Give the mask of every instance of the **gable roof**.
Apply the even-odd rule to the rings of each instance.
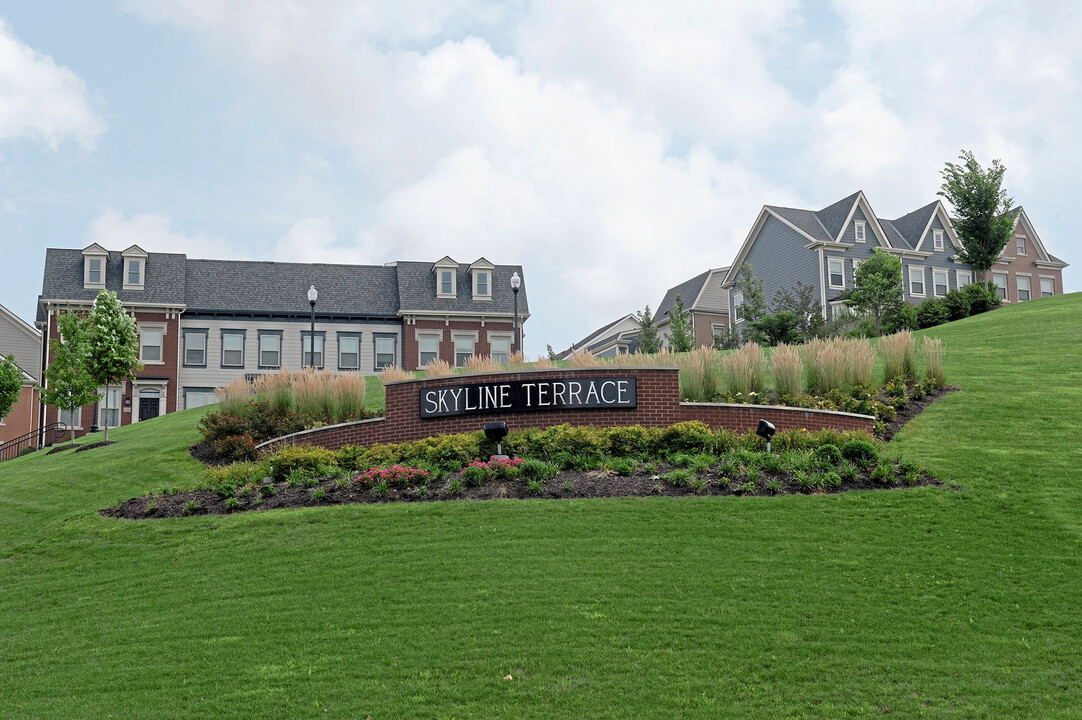
[[[919,245],[928,226],[931,222],[939,205],[939,201],[934,201],[929,204],[891,221],[896,230],[901,234],[910,249],[916,249]]]
[[[808,210],[767,205],[766,208],[774,214],[787,221],[814,241],[826,242],[833,241],[834,236],[830,235],[816,213]]]
[[[669,289],[655,312],[655,317],[658,323],[667,322],[667,315],[674,307],[679,294],[685,310],[690,309],[703,288],[704,284],[712,272],[708,270],[674,287]]]
[[[573,351],[608,342],[632,330],[637,333],[639,323],[634,313],[630,313],[604,325],[589,334],[558,355],[561,358],[569,356]],[[631,323],[634,327],[627,330],[617,331],[617,327],[625,323]]]
[[[815,215],[822,224],[831,240],[839,237],[856,204],[858,199],[862,195],[860,190],[816,212]]]

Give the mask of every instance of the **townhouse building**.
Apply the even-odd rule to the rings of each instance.
[[[856,268],[878,248],[901,259],[905,300],[915,304],[931,297],[940,297],[980,279],[974,269],[960,260],[954,248],[962,246],[943,203],[938,200],[893,220],[877,217],[863,193],[859,191],[818,211],[764,205],[727,274],[723,284],[730,292],[730,312],[735,328],[743,322],[740,309],[743,299],[736,282],[740,266],[749,262],[762,283],[768,303],[780,288],[792,289],[798,281],[816,289],[824,318],[834,319],[847,312],[838,295],[852,287]],[[1038,297],[1062,294],[1062,270],[1068,264],[1048,252],[1022,207],[1010,211],[1014,219],[1014,235],[987,279],[994,282],[1004,303],[1025,301]]]
[[[383,266],[195,259],[176,253],[148,253],[137,246],[114,252],[95,244],[83,249],[48,249],[37,320],[46,348],[57,335],[57,314],[89,309],[101,288],[113,290],[137,324],[143,368],[133,380],[109,389],[108,412],[103,402],[62,415],[53,407],[42,407],[40,422],[62,421],[81,434],[105,424],[116,427],[215,402],[215,389],[239,377],[250,378],[284,368],[315,367],[328,372],[374,374],[393,366],[413,371],[436,359],[460,366],[476,354],[505,361],[514,349],[514,297],[510,280],[516,273],[522,280],[518,301],[520,323],[529,317],[523,270],[517,265],[495,265],[484,258],[467,265],[446,257],[434,262],[395,262]],[[308,288],[316,288],[316,304],[309,304]],[[51,350],[42,354],[42,369],[51,361]]]
[[[16,402],[6,415],[0,417],[0,446],[37,430],[38,414],[37,409],[39,394],[42,339],[40,332],[0,304],[0,359],[12,354],[22,374],[22,387]]]

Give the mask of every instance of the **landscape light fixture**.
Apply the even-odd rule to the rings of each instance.
[[[776,431],[775,425],[763,419],[759,419],[756,434],[767,440],[767,452],[771,452],[771,440]]]
[[[501,460],[509,458],[502,452],[502,440],[508,435],[508,428],[506,422],[502,421],[484,423],[484,430],[486,437],[490,440],[497,442],[497,454],[492,457]]]
[[[311,308],[310,345],[310,367],[315,367],[314,362],[314,333],[315,307],[318,297],[318,293],[314,285],[311,285],[307,293],[308,300]],[[303,347],[302,349],[302,367],[303,365]]]
[[[521,336],[518,311],[518,295],[521,285],[521,279],[516,270],[513,274],[510,281],[514,297],[514,327],[515,349],[515,353],[521,353]]]

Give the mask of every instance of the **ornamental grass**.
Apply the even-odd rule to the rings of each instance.
[[[251,392],[251,386],[244,377],[238,377],[221,387],[215,388],[215,393],[218,397],[221,411],[230,415],[239,415],[250,398]]]
[[[774,380],[774,387],[779,396],[783,398],[788,397],[796,398],[802,394],[803,368],[799,351],[794,347],[781,343],[772,352],[770,358],[770,370]]]
[[[330,407],[329,419],[333,422],[338,423],[356,419],[364,416],[367,379],[358,372],[349,372],[330,376],[324,383],[324,394],[329,401]]]
[[[915,352],[915,345],[912,332],[907,329],[879,339],[879,350],[884,360],[884,383],[888,383],[896,378],[900,377],[908,379],[915,378],[916,373]]]
[[[414,379],[414,374],[397,367],[389,367],[382,370],[380,375],[382,383],[385,385],[391,383]]]
[[[449,376],[454,374],[454,368],[446,361],[437,359],[430,362],[424,367],[425,377],[431,378],[436,377],[442,377]]]
[[[849,386],[849,368],[844,344],[837,339],[833,340],[816,339],[806,344],[802,351],[802,357],[806,370],[806,385],[808,393],[816,395],[824,394],[833,390],[841,390]]]
[[[603,363],[588,350],[583,349],[574,351],[569,358],[569,363],[571,367],[581,368],[588,367],[598,367]]]
[[[502,371],[508,368],[504,365],[496,361],[490,356],[486,356],[474,355],[469,358],[463,367],[463,372],[471,374],[478,373],[486,373]]]
[[[721,375],[721,354],[712,348],[700,347],[690,352],[681,354],[676,358],[679,374],[680,397],[686,401],[707,402],[712,400],[720,394],[722,384]]]
[[[758,343],[751,342],[725,356],[722,360],[722,368],[726,386],[729,393],[734,395],[741,394],[748,395],[752,393],[762,394],[765,389],[766,363],[766,357],[762,347]]]
[[[930,382],[938,387],[944,386],[945,378],[943,367],[943,347],[940,339],[926,336],[923,341],[922,348],[922,352],[924,359],[924,374],[925,380]]]
[[[874,369],[877,357],[876,351],[869,340],[865,338],[851,338],[847,339],[839,339],[847,360],[847,379],[850,385],[872,386],[874,380]]]
[[[531,364],[526,362],[524,369],[536,369],[540,370],[547,369],[552,369],[556,367],[555,363],[547,357],[542,356],[538,358],[538,360]]]

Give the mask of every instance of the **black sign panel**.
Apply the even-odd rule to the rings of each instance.
[[[457,385],[419,390],[420,418],[431,418],[488,413],[532,412],[573,409],[616,409],[637,407],[637,394],[636,378],[580,378],[565,380],[542,379]]]

